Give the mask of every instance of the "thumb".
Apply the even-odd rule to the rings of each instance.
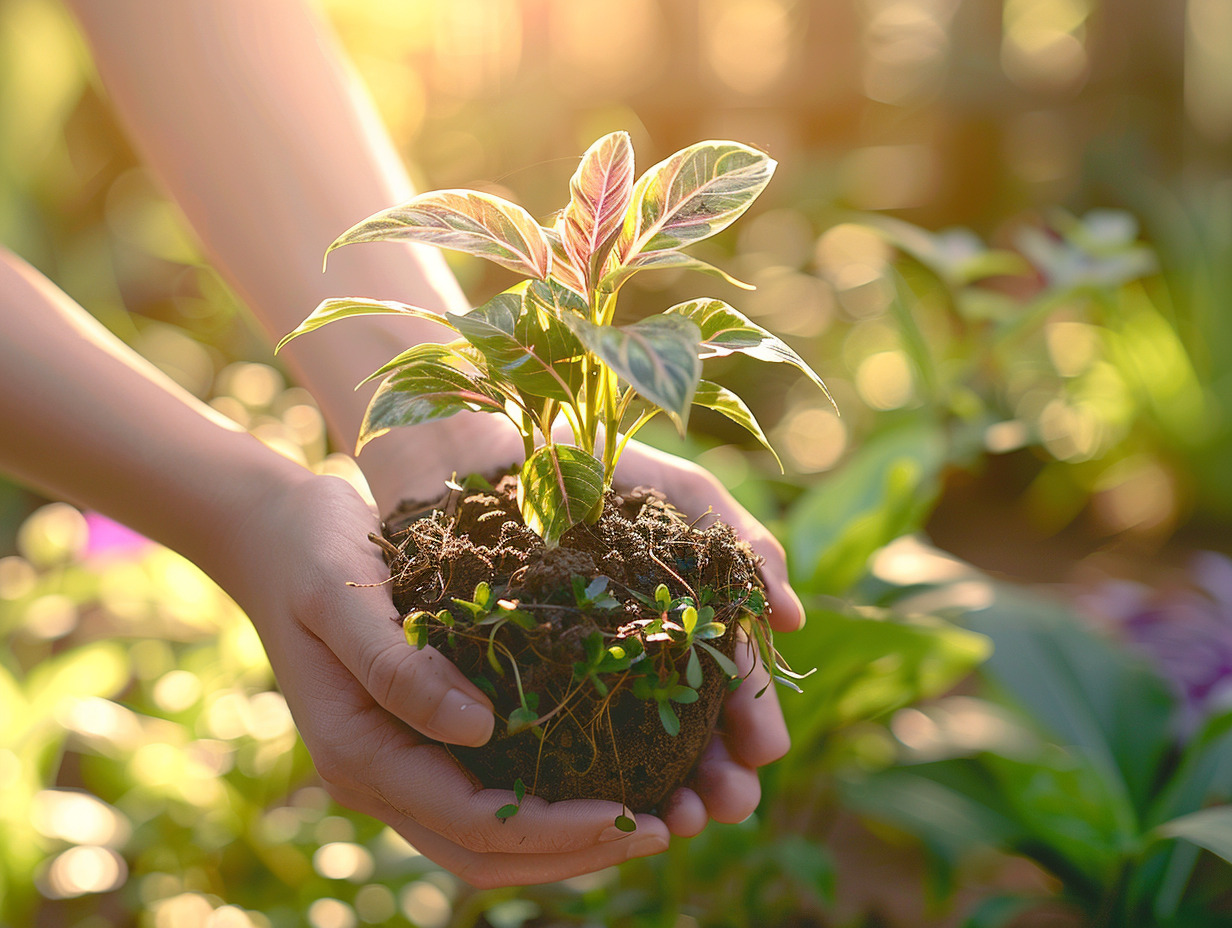
[[[480,746],[489,740],[494,726],[491,701],[451,662],[433,647],[415,648],[406,641],[386,585],[350,585],[336,578],[331,582],[315,583],[296,608],[296,618],[327,646],[379,705],[424,735],[435,740],[469,746]]]

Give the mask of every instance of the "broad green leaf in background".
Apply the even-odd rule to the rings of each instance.
[[[705,380],[700,380],[693,398],[693,403],[718,412],[750,432],[773,456],[781,471],[785,472],[781,461],[765,435],[761,427],[747,406],[739,396],[721,385]]]
[[[356,450],[356,454],[370,441],[396,426],[414,425],[446,418],[465,410],[485,409],[494,412],[505,412],[504,400],[490,384],[469,375],[441,359],[442,346],[429,343],[418,347],[424,356],[422,360],[407,363],[386,379],[376,391],[365,413]]]
[[[481,306],[464,315],[447,314],[448,321],[484,356],[487,367],[526,393],[569,403],[574,393],[570,371],[557,368],[577,367],[564,363],[582,353],[581,345],[569,329],[529,301],[526,287],[524,282],[496,296]]]
[[[1063,604],[998,585],[993,603],[963,620],[967,627],[988,635],[994,641],[994,653],[982,671],[1064,745],[1082,750],[1106,781],[1111,796],[1119,803],[1122,826],[1129,832],[1135,831],[1173,737],[1171,729],[1172,701],[1165,684],[1138,659],[1092,633],[1074,613]]]
[[[571,199],[561,217],[560,228],[564,247],[570,256],[574,267],[581,273],[583,286],[589,286],[593,276],[602,264],[614,237],[622,225],[632,192],[634,172],[634,154],[628,133],[619,131],[600,138],[587,150],[570,182]]]
[[[698,357],[700,339],[697,326],[685,317],[659,314],[626,326],[599,326],[579,317],[566,317],[565,321],[587,348],[601,359],[643,398],[663,409],[683,434],[700,376],[701,362]]]
[[[307,318],[295,329],[280,340],[275,349],[275,354],[293,339],[335,321],[352,316],[380,314],[398,314],[423,319],[448,326],[448,323],[441,314],[394,301],[383,301],[361,298],[331,298],[321,302]]]
[[[802,745],[820,744],[825,733],[858,721],[876,718],[924,697],[939,695],[986,659],[991,649],[988,638],[933,617],[904,618],[869,608],[851,612],[809,607],[807,626],[783,641],[783,652],[796,668],[818,668],[809,678],[808,699],[784,698],[782,709],[797,742]],[[808,763],[808,749],[800,750],[784,764]]]
[[[565,532],[588,517],[602,501],[604,485],[604,467],[603,462],[577,447],[554,444],[539,449],[523,464],[518,485],[518,502],[524,520],[529,527],[542,537],[549,547],[554,547]]]
[[[938,488],[938,477],[946,452],[944,436],[927,422],[912,422],[876,436],[855,452],[839,471],[807,492],[792,509],[788,523],[788,551],[793,583],[802,592],[842,595],[865,574],[872,553],[900,536],[916,531],[929,511]]]
[[[1217,855],[1227,862],[1232,864],[1232,805],[1221,805],[1198,811],[1163,824],[1157,830],[1158,834],[1164,837],[1185,839]]]
[[[652,167],[637,182],[608,267],[631,262],[635,257],[684,247],[721,231],[741,215],[763,190],[772,176],[776,163],[764,153],[739,143],[726,141],[706,141],[685,148]]]
[[[472,190],[441,190],[422,194],[401,205],[378,213],[362,221],[344,233],[329,246],[325,257],[336,248],[355,243],[388,240],[408,240],[462,252],[490,260],[517,273],[541,279],[547,277],[551,268],[551,247],[544,231],[525,209],[502,198]]]
[[[764,361],[788,363],[802,372],[825,393],[827,399],[833,401],[823,381],[799,355],[778,337],[756,324],[721,300],[704,298],[680,303],[668,309],[667,313],[680,315],[690,319],[697,324],[701,332],[704,350],[703,359],[739,353]]]

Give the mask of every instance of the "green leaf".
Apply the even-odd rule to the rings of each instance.
[[[703,348],[707,349],[702,358],[720,357],[738,353],[766,362],[787,363],[797,368],[819,387],[833,405],[833,399],[821,378],[793,349],[776,336],[751,321],[722,300],[703,298],[680,303],[668,309],[667,313],[681,315],[695,322],[701,332]]]
[[[687,662],[685,675],[688,685],[695,689],[701,687],[703,680],[703,676],[697,650],[694,648],[690,648],[689,657]]]
[[[521,778],[516,778],[514,785],[514,792],[516,801],[520,804],[526,793],[526,787]]]
[[[724,673],[730,677],[739,677],[739,672],[738,668],[733,660],[713,646],[703,641],[696,641],[695,643],[709,653]]]
[[[404,635],[408,643],[415,648],[423,648],[427,643],[427,624],[430,614],[422,611],[416,611],[407,616],[403,624]]]
[[[779,467],[781,472],[785,472],[783,464],[747,405],[734,393],[721,385],[701,379],[694,394],[693,403],[720,413],[730,420],[743,427],[754,436],[763,447],[771,453]]]
[[[442,346],[426,344],[417,347],[425,353],[423,362],[406,364],[386,379],[377,390],[370,401],[362,423],[356,454],[370,441],[394,427],[414,425],[446,418],[465,410],[482,410],[505,413],[504,400],[490,383],[474,377],[433,356]]]
[[[636,822],[630,817],[621,813],[615,820],[614,824],[621,832],[630,833],[636,831],[637,827]]]
[[[612,254],[615,264],[626,264],[638,256],[674,250],[704,239],[724,229],[743,213],[762,191],[772,176],[776,163],[762,152],[739,143],[728,141],[704,141],[682,150],[650,168],[635,184],[628,210]]]
[[[524,520],[531,529],[541,536],[549,547],[554,547],[566,531],[583,520],[601,502],[604,491],[604,467],[601,461],[579,448],[557,444],[538,449],[523,465],[518,485],[518,502]]]
[[[581,364],[573,362],[583,351],[581,344],[569,329],[540,309],[539,305],[527,298],[527,286],[523,282],[464,315],[447,314],[449,321],[483,356],[487,367],[525,393],[566,402],[572,401]]]
[[[519,806],[515,804],[511,803],[503,806],[495,812],[496,817],[502,821],[506,820],[516,815],[519,810]]]
[[[333,298],[322,301],[310,315],[295,329],[282,338],[275,348],[275,355],[291,340],[335,321],[352,316],[382,314],[399,314],[427,320],[449,327],[448,322],[441,314],[394,301],[383,301],[361,298],[343,298]]]
[[[524,208],[499,197],[471,190],[440,190],[422,194],[399,206],[377,213],[352,227],[329,246],[326,256],[336,248],[353,243],[388,240],[409,240],[463,252],[490,260],[517,273],[541,279],[547,277],[551,268],[551,248],[544,231]]]
[[[700,340],[696,324],[682,317],[659,313],[626,326],[599,326],[579,317],[566,317],[565,321],[587,348],[601,359],[646,400],[664,410],[683,434],[701,371],[698,355]]]
[[[688,606],[681,612],[681,624],[686,634],[691,634],[696,626],[698,619],[698,613],[696,608],[692,606]]]
[[[519,706],[510,713],[507,725],[507,733],[513,736],[535,725],[538,720],[537,712],[525,706]]]
[[[664,729],[670,736],[674,736],[678,735],[680,728],[680,722],[676,713],[667,700],[662,700],[657,703],[659,716]]]
[[[897,538],[919,529],[939,489],[940,470],[947,456],[945,438],[931,423],[921,420],[885,431],[864,443],[840,469],[817,484],[794,504],[788,520],[787,548],[793,584],[804,592],[841,596],[865,574],[873,552]]]
[[[641,270],[670,269],[695,270],[721,279],[731,285],[744,290],[755,290],[754,286],[732,276],[720,268],[705,261],[683,253],[667,251],[637,256],[628,264],[614,267],[599,280],[599,288],[610,292],[615,290],[629,277]]]
[[[690,704],[698,701],[699,696],[698,692],[689,686],[678,685],[671,688],[668,695],[668,698],[680,704]]]
[[[562,214],[560,224],[562,240],[575,268],[582,274],[584,286],[588,284],[596,268],[600,267],[615,236],[621,227],[632,193],[634,174],[634,158],[632,145],[627,132],[613,132],[598,140],[587,150],[570,182],[570,202]]]

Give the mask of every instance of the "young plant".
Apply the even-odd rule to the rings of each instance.
[[[458,336],[450,342],[420,344],[401,353],[365,380],[381,379],[362,424],[357,450],[392,427],[437,421],[467,409],[507,416],[522,437],[526,457],[519,476],[518,501],[524,521],[552,547],[571,526],[598,518],[617,463],[630,438],[655,415],[665,413],[683,434],[693,405],[715,409],[747,430],[773,454],[764,433],[745,403],[723,386],[701,379],[702,360],[736,353],[795,366],[825,391],[820,377],[785,343],[719,299],[694,299],[627,325],[613,325],[619,290],[634,273],[657,268],[691,268],[714,274],[744,287],[720,270],[679,250],[725,229],[748,208],[770,180],[776,163],[762,152],[732,141],[708,141],[689,146],[650,168],[634,183],[634,156],[628,133],[616,132],[597,140],[584,155],[571,181],[569,202],[545,227],[514,202],[473,190],[433,191],[367,218],[340,236],[327,250],[367,241],[410,240],[480,256],[528,277],[466,314],[441,314],[396,302],[349,297],[326,300],[277,346],[336,320],[361,314],[390,313],[438,322]],[[572,445],[556,441],[552,429],[563,418],[572,432]]]

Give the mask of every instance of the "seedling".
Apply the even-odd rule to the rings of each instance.
[[[596,141],[580,159],[565,207],[542,224],[509,200],[477,191],[435,190],[365,219],[333,241],[328,250],[367,241],[398,240],[429,244],[486,258],[525,278],[467,313],[440,313],[398,302],[349,297],[325,300],[277,346],[339,319],[386,313],[440,324],[448,336],[403,350],[362,382],[379,381],[362,423],[355,452],[392,428],[434,422],[468,410],[505,416],[520,436],[525,454],[517,476],[516,501],[524,522],[551,549],[573,541],[565,535],[583,523],[600,522],[618,461],[636,432],[662,413],[683,433],[693,406],[712,408],[745,429],[778,459],[749,408],[731,390],[701,378],[704,360],[740,353],[758,360],[793,365],[829,396],[820,378],[788,345],[720,299],[692,299],[625,325],[614,324],[619,293],[630,276],[658,268],[696,269],[748,288],[719,269],[681,250],[730,226],[763,191],[776,165],[765,153],[733,141],[708,141],[684,148],[636,178],[629,135],[617,131]],[[654,703],[664,731],[675,738],[682,726],[675,707],[707,699],[691,716],[690,735],[707,734],[717,715],[716,689],[703,671],[705,651],[733,686],[740,683],[730,623],[747,621],[763,661],[779,670],[750,554],[738,589],[694,591],[668,566],[690,595],[676,597],[663,585],[650,597],[621,581],[621,599],[613,594],[608,577],[574,577],[563,593],[542,603],[522,602],[509,574],[478,583],[467,599],[438,574],[439,590],[406,598],[405,638],[414,646],[443,642],[452,660],[465,652],[467,673],[508,712],[505,736],[475,751],[515,757],[537,795],[539,764],[552,731],[561,725],[586,756],[570,770],[581,779],[598,767],[599,741],[608,741],[624,802],[625,785],[612,718],[615,704],[627,715],[630,698]],[[577,611],[569,621],[591,621],[594,629],[558,661],[548,640],[570,591]],[[517,779],[514,799],[496,813],[503,820],[516,814],[527,788]],[[540,739],[532,756],[514,736],[529,729]],[[535,683],[525,686],[519,660],[535,661]],[[407,550],[388,544],[392,568]],[[615,822],[624,831],[636,827],[630,815]],[[472,484],[453,480],[450,486],[462,493]],[[643,731],[658,746],[661,735]],[[649,705],[641,716],[654,723]]]

